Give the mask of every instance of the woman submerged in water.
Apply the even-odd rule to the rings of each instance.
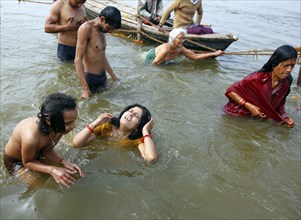
[[[235,83],[227,89],[225,94],[229,101],[224,107],[225,112],[229,114],[243,116],[253,116],[263,118],[267,118],[285,124],[289,127],[293,127],[295,123],[294,119],[287,116],[285,109],[286,98],[290,91],[290,87],[292,82],[292,78],[291,73],[295,65],[297,57],[297,51],[292,47],[288,45],[283,45],[275,50],[275,51],[267,62],[261,69],[247,76],[243,79]]]
[[[120,114],[118,118],[109,113],[105,113],[101,114],[96,120],[89,124],[73,137],[73,143],[75,147],[81,147],[85,146],[99,137],[107,140],[130,144],[137,145],[142,157],[148,161],[156,161],[158,156],[157,150],[155,145],[150,134],[154,121],[148,109],[141,105],[136,103],[132,105],[127,106]]]

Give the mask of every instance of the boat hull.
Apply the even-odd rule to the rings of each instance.
[[[136,21],[136,17],[137,11],[132,7],[123,3],[117,1],[111,0],[103,1],[91,0],[87,0],[85,4],[87,14],[89,18],[94,18],[98,16],[100,11],[107,6],[114,6],[118,8],[121,12],[122,18],[122,22],[121,29],[126,30],[129,32],[136,33],[137,31],[138,22]],[[186,34],[186,41],[184,42],[184,46],[195,51],[211,51],[220,49],[221,50],[225,50],[234,42],[239,39],[231,34],[223,34],[215,33],[213,34],[198,35],[190,34]],[[144,24],[142,24],[141,34],[142,38],[159,43],[164,43],[168,41],[168,36],[170,28],[166,28],[165,31],[159,31],[157,26],[151,26]]]

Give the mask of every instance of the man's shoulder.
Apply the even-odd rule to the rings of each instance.
[[[61,13],[62,10],[65,6],[65,2],[62,0],[58,0],[54,2],[53,2],[51,6],[51,10],[55,13]]]
[[[37,117],[30,117],[20,121],[17,125],[14,130],[14,135],[22,138],[23,141],[30,142],[35,142],[40,138],[38,138],[41,134],[40,130],[39,132],[39,127],[37,121],[38,120]]]
[[[162,45],[158,46],[158,50],[163,51],[169,51],[170,49],[169,43],[163,43],[165,44],[160,44]]]
[[[52,6],[57,7],[63,7],[66,3],[66,1],[64,0],[58,0],[54,2],[53,1]]]
[[[93,29],[93,20],[88,21],[84,22],[81,26],[80,24],[79,31],[80,32],[85,32],[87,35],[87,32],[91,32]]]

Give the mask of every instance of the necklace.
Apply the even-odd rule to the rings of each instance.
[[[51,138],[50,136],[48,136],[50,141],[50,145],[53,146],[55,146],[56,142],[55,144],[55,141],[52,139],[56,137],[56,135]]]
[[[50,138],[51,145],[54,146],[55,146],[55,142],[51,139]]]

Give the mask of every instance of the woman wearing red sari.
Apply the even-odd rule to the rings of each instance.
[[[293,127],[295,123],[294,119],[287,116],[285,110],[285,104],[286,98],[290,91],[290,86],[292,82],[292,78],[291,73],[295,65],[297,57],[297,52],[292,46],[284,45],[277,48],[266,64],[258,71],[250,74],[240,81],[237,82],[228,88],[225,94],[230,101],[223,107],[226,113],[239,116],[252,116],[270,119],[280,123],[284,123],[290,127]]]

